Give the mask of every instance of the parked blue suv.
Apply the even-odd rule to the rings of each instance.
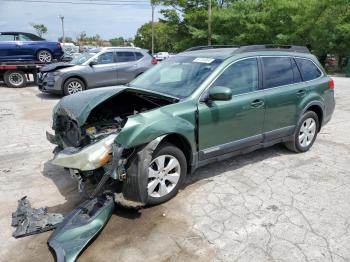
[[[37,36],[33,34],[20,32],[0,32],[0,62],[7,61],[38,61],[44,63],[50,63],[54,59],[60,59],[63,55],[63,51],[59,42],[51,42]]]

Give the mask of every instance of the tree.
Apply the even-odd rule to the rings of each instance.
[[[65,37],[65,42],[68,43],[73,43],[74,42],[72,37]],[[63,41],[63,37],[59,37],[58,40],[58,42],[63,42],[62,39]]]
[[[109,41],[112,46],[123,46],[129,43],[128,42],[127,40],[126,40],[122,37],[118,37],[114,38],[109,40]]]
[[[41,37],[45,34],[46,34],[48,30],[46,26],[43,24],[35,24],[31,23],[30,25],[33,27],[39,37]]]
[[[349,0],[256,0],[218,0],[212,2],[212,44],[240,45],[257,44],[292,44],[308,46],[315,55],[324,63],[327,54],[335,54],[341,59],[350,54],[350,9]],[[158,5],[168,7],[160,11],[164,17],[157,24],[158,49],[166,46],[175,51],[180,51],[192,46],[207,44],[208,28],[208,21],[207,0],[161,0]],[[148,42],[151,33],[148,29],[148,24],[144,24],[138,31],[135,40],[140,41],[140,45],[149,46]],[[162,44],[166,38],[166,45]]]

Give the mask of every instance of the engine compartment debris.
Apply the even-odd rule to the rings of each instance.
[[[16,229],[13,234],[14,237],[17,238],[39,233],[51,230],[55,228],[58,224],[62,222],[64,218],[62,214],[52,213],[48,213],[47,207],[41,208],[32,208],[30,203],[26,196],[18,200],[18,206],[16,211],[12,213],[12,219],[11,226],[16,227]]]

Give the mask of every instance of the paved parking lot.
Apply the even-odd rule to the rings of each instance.
[[[118,208],[100,235],[80,257],[80,261],[291,261],[350,261],[350,79],[335,77],[336,110],[330,123],[322,129],[311,151],[303,154],[293,154],[280,145],[258,151],[204,167],[188,178],[187,185],[174,199],[162,205],[137,211]],[[40,94],[35,86],[22,89],[0,88],[0,261],[53,261],[53,257],[46,245],[50,232],[19,239],[11,238],[11,214],[16,208],[18,199],[27,194],[34,207],[48,206],[50,211],[67,213],[82,201],[76,189],[76,182],[72,180],[65,170],[50,164],[53,146],[46,141],[45,130],[50,128],[52,108],[60,97]]]

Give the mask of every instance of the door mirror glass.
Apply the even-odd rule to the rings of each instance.
[[[222,86],[215,86],[209,89],[209,99],[213,101],[226,101],[231,100],[232,96],[232,92],[230,88]]]

